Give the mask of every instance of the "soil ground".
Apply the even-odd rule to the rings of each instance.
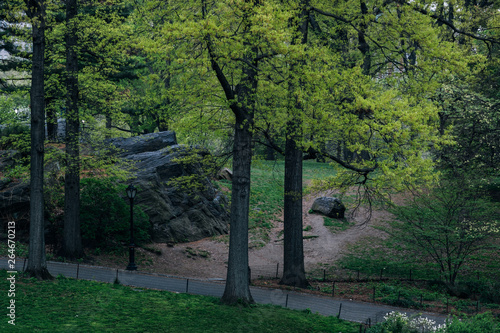
[[[173,247],[163,243],[157,243],[144,246],[146,250],[137,248],[137,257],[136,261],[141,271],[197,278],[225,279],[227,267],[228,247],[228,235],[212,237],[188,243],[175,244]],[[361,212],[354,216],[346,215],[346,219],[352,226],[346,230],[333,233],[325,226],[323,216],[308,213],[315,197],[306,196],[303,203],[303,218],[304,228],[309,231],[304,231],[304,250],[306,271],[310,271],[327,264],[331,264],[341,257],[347,245],[356,241],[365,236],[382,235],[380,231],[371,227],[389,216],[387,212],[381,211],[374,211],[371,220],[366,223],[366,215]],[[249,248],[249,262],[254,275],[260,272],[275,272],[277,268],[282,267],[283,259],[283,246],[282,237],[283,223],[276,220],[270,234],[270,240],[265,246]],[[110,267],[121,268],[125,267],[127,263],[126,256],[116,256],[92,255],[92,264]]]

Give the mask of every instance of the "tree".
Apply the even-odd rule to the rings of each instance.
[[[296,93],[295,89],[299,89],[304,85],[301,79],[297,80],[297,85],[294,84],[294,77],[289,84],[290,96],[290,102],[289,119],[286,125],[284,192],[284,261],[283,276],[279,283],[304,288],[309,285],[305,275],[303,247],[303,242],[302,183],[302,176],[303,150],[300,145],[303,135],[301,117],[301,113],[304,113],[302,103]],[[307,44],[307,39],[309,16],[309,1],[305,0],[300,3],[300,11],[296,23],[296,36],[292,41],[293,44],[299,44],[303,45]],[[292,76],[296,75],[297,69],[296,67],[300,67],[304,61],[299,61],[292,63],[290,71]]]
[[[427,193],[415,194],[406,205],[395,207],[391,210],[395,215],[395,219],[389,222],[390,228],[383,229],[390,235],[392,242],[401,247],[397,250],[417,262],[426,262],[430,259],[436,265],[438,270],[450,286],[454,285],[464,264],[468,262],[472,255],[488,249],[494,248],[494,239],[500,237],[500,221],[498,217],[500,206],[489,201],[474,182],[466,178],[450,178],[442,181]]]
[[[64,225],[62,246],[60,254],[64,257],[74,259],[84,257],[80,228],[80,158],[79,154],[80,134],[80,119],[78,105],[78,76],[77,35],[77,13],[78,11],[77,0],[66,0],[66,7],[66,88],[66,158],[65,187],[65,194]]]
[[[233,174],[230,219],[230,242],[227,277],[224,293],[221,300],[225,304],[248,303],[254,303],[249,289],[248,240],[248,217],[249,209],[252,148],[252,142],[253,132],[251,127],[254,120],[255,95],[257,88],[257,63],[255,59],[258,50],[251,42],[249,36],[251,28],[251,21],[252,7],[258,5],[258,1],[244,1],[242,25],[244,36],[242,42],[247,51],[243,53],[242,64],[242,76],[238,85],[233,89],[218,62],[218,57],[215,50],[211,35],[207,34],[205,39],[210,59],[211,66],[224,92],[230,108],[235,115],[233,154]],[[203,2],[202,7],[203,18],[206,18],[207,4]]]
[[[47,269],[45,251],[44,199],[43,189],[44,155],[44,121],[45,117],[44,108],[44,52],[45,42],[44,38],[45,26],[45,4],[43,0],[26,0],[27,9],[26,14],[30,18],[32,26],[33,44],[31,99],[31,163],[30,204],[30,235],[29,258],[28,266],[25,271],[30,275],[40,279],[47,279],[52,277]]]

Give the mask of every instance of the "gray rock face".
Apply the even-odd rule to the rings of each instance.
[[[332,197],[318,197],[314,202],[311,208],[312,211],[318,213],[325,215],[332,218],[344,218],[345,211],[346,209],[340,199]]]
[[[152,239],[157,242],[178,242],[193,241],[214,235],[224,234],[228,232],[229,215],[227,211],[228,203],[225,197],[216,191],[208,179],[202,179],[203,189],[194,193],[189,193],[171,186],[168,182],[176,177],[200,174],[201,167],[198,163],[186,164],[181,163],[176,160],[194,153],[202,155],[209,153],[205,151],[178,145],[174,132],[165,132],[155,133],[124,139],[113,139],[108,141],[118,149],[118,155],[127,160],[135,162],[135,177],[131,182],[138,190],[135,203],[142,206],[145,212],[149,216],[152,228]]]
[[[229,215],[227,210],[229,206],[227,198],[216,190],[208,179],[202,179],[203,188],[194,193],[190,193],[176,188],[169,184],[169,180],[179,176],[200,175],[201,165],[195,163],[189,164],[180,163],[176,159],[194,154],[207,155],[207,151],[178,145],[174,132],[162,132],[124,139],[113,139],[108,141],[117,147],[119,156],[126,160],[135,162],[135,177],[130,181],[138,190],[134,203],[142,206],[151,223],[151,234],[154,241],[159,242],[178,242],[193,241],[214,235],[224,234],[228,232]],[[30,184],[28,180],[24,182],[11,181],[0,177],[0,222],[5,223],[12,219],[16,221],[16,232],[28,231],[29,221]],[[15,151],[0,151],[0,170],[15,163]]]

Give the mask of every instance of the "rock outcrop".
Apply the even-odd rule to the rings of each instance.
[[[135,177],[129,182],[139,189],[134,203],[142,206],[144,211],[150,218],[153,240],[157,242],[181,242],[198,240],[205,237],[227,233],[229,217],[227,210],[228,204],[226,197],[217,192],[209,180],[201,176],[202,166],[198,163],[181,163],[179,159],[195,154],[205,155],[209,153],[205,150],[191,148],[177,144],[175,133],[169,131],[122,139],[112,139],[108,141],[118,149],[117,154],[124,159],[135,163]],[[200,178],[203,189],[195,192],[182,190],[174,186],[169,182],[177,177],[196,175]]]
[[[187,147],[177,144],[175,132],[161,132],[129,138],[112,139],[107,142],[115,146],[117,155],[126,161],[134,162],[134,178],[129,182],[139,189],[134,203],[141,206],[150,219],[152,239],[157,242],[180,242],[193,241],[210,236],[228,233],[229,214],[227,198],[216,190],[208,178],[203,178],[202,167],[199,163],[184,163],[178,160],[196,153],[202,156],[209,154],[206,150]],[[30,190],[29,179],[23,182],[13,181],[0,177],[0,220],[3,224],[11,219],[16,220],[16,232],[28,231]],[[195,191],[182,190],[174,186],[169,182],[179,176],[195,176],[200,179],[202,186]],[[0,151],[0,171],[14,163],[16,151]]]

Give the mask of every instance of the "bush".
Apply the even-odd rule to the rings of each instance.
[[[456,319],[448,324],[445,332],[448,333],[500,333],[500,325],[494,319],[491,313],[483,313],[472,317],[465,320],[460,320]]]
[[[122,246],[123,243],[128,243],[130,238],[130,208],[126,201],[123,197],[125,193],[125,185],[118,185],[114,179],[107,178],[99,179],[91,178],[81,179],[81,208],[80,212],[82,239],[85,246],[96,248],[111,250]],[[142,244],[150,240],[149,229],[149,220],[147,216],[139,206],[134,206],[134,239],[136,244]]]
[[[367,332],[370,333],[425,333],[429,332],[444,333],[500,333],[500,324],[494,320],[493,316],[489,313],[484,313],[465,319],[461,319],[455,318],[443,325],[437,325],[434,321],[424,317],[417,317],[413,316],[409,317],[405,314],[393,311],[384,316],[385,321],[370,328]]]
[[[437,325],[434,321],[424,317],[417,317],[413,316],[409,317],[405,314],[393,311],[384,316],[385,321],[372,327],[368,332],[373,333],[416,333],[439,332],[443,333],[447,332],[445,325]]]

